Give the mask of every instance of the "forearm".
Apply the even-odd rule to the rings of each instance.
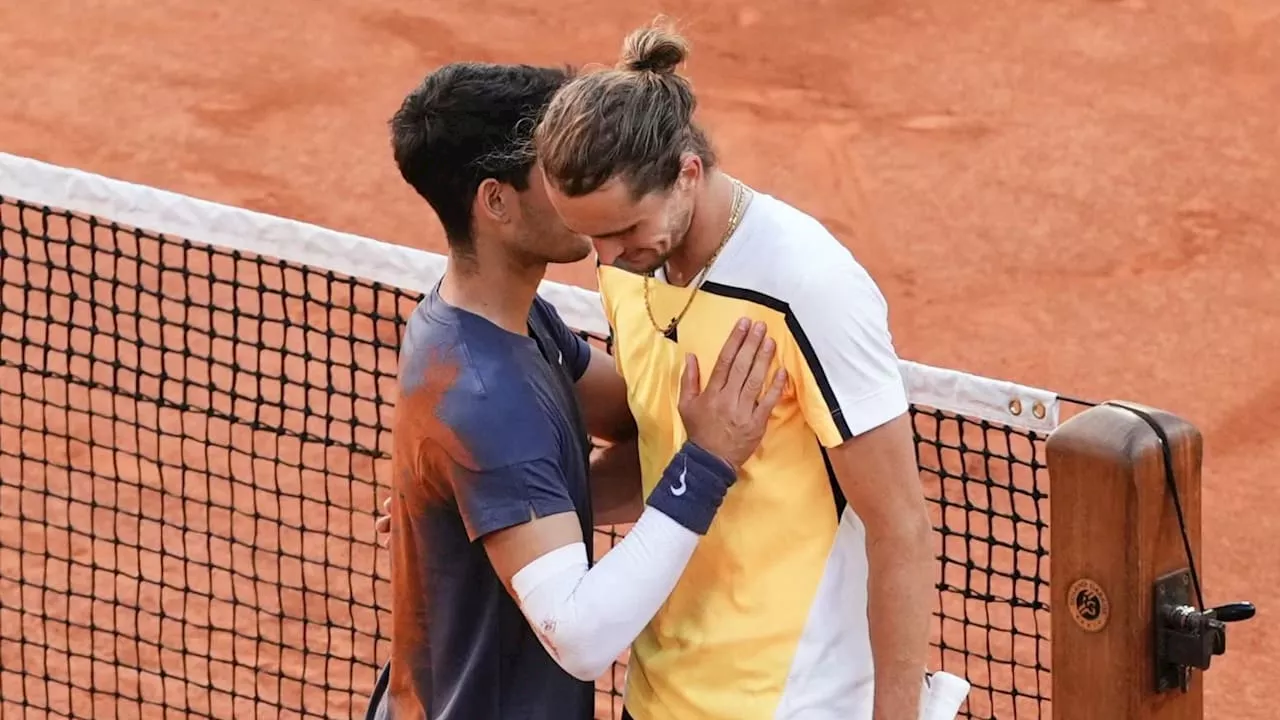
[[[583,543],[562,547],[535,560],[514,575],[511,587],[525,615],[551,656],[568,672],[582,680],[594,680],[623,652],[668,598],[734,478],[732,470],[704,452],[685,450],[678,454],[651,497],[651,501],[626,537],[589,570]]]
[[[594,523],[596,527],[635,523],[643,510],[643,502],[637,440],[633,438],[628,441],[618,443],[593,453],[590,470],[590,483]]]
[[[934,567],[927,522],[919,526],[868,538],[868,615],[875,674],[874,720],[914,720],[917,716],[921,685],[928,661],[929,626],[934,596]]]

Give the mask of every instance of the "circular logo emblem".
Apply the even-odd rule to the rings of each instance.
[[[1108,599],[1101,586],[1093,580],[1083,578],[1073,582],[1068,591],[1068,602],[1070,611],[1073,618],[1080,627],[1089,632],[1097,632],[1104,628],[1109,618],[1110,611]]]

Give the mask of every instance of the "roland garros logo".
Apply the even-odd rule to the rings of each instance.
[[[1073,583],[1068,590],[1068,604],[1072,617],[1081,628],[1089,632],[1097,632],[1104,628],[1109,618],[1110,612],[1109,601],[1102,587],[1095,581],[1085,578],[1081,578]]]

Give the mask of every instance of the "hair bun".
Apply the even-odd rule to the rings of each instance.
[[[618,65],[621,69],[638,72],[652,72],[660,74],[673,74],[678,66],[687,58],[689,48],[685,39],[672,31],[656,26],[634,30],[624,41],[621,58]]]

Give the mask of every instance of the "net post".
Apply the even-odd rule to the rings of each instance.
[[[1051,475],[1052,651],[1052,696],[1055,719],[1203,720],[1203,689],[1201,673],[1192,673],[1187,690],[1157,691],[1155,659],[1155,583],[1162,577],[1189,567],[1173,496],[1168,486],[1162,447],[1158,435],[1138,414],[1114,405],[1098,405],[1070,419],[1051,434],[1045,447]],[[1202,435],[1191,423],[1170,413],[1135,404],[1123,403],[1147,414],[1162,428],[1168,440],[1177,491],[1193,556],[1200,561]]]

